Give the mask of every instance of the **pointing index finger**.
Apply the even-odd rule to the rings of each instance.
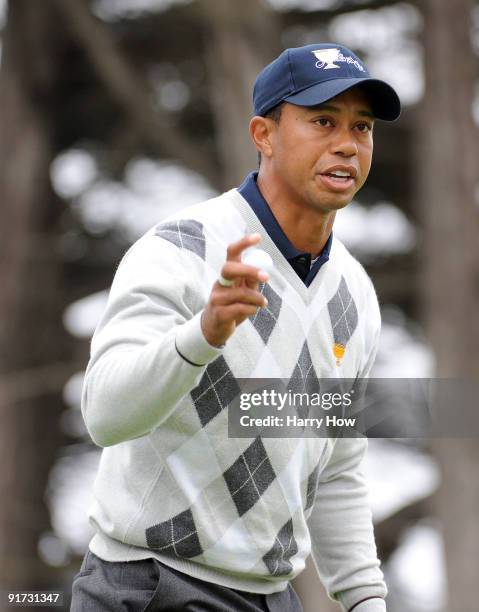
[[[238,241],[229,245],[227,249],[227,261],[241,261],[241,255],[243,251],[252,246],[259,243],[261,239],[261,235],[257,233],[245,236]]]

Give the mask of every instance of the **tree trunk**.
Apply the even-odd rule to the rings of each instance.
[[[471,113],[477,69],[477,58],[472,48],[470,35],[472,0],[426,0],[425,5],[425,39],[426,93],[418,129],[421,143],[416,162],[419,200],[424,231],[422,250],[422,281],[423,315],[437,360],[437,376],[477,380],[479,369],[479,326],[477,322],[477,306],[479,295],[479,208],[475,191],[478,179],[479,134]],[[442,521],[448,577],[449,602],[445,608],[450,612],[474,612],[477,608],[479,597],[479,525],[477,521],[479,510],[479,486],[477,476],[479,461],[479,443],[471,439],[444,439],[435,441],[435,447],[443,472],[442,488],[438,497],[438,513]]]
[[[280,52],[279,18],[259,0],[243,0],[239,2],[218,2],[214,0],[201,0],[201,5],[210,38],[206,42],[207,62],[217,142],[223,172],[224,188],[229,189],[239,185],[247,174],[257,167],[257,153],[249,135],[248,125],[252,115],[252,91],[255,78],[259,71]]]
[[[0,589],[43,589],[52,585],[55,572],[39,560],[37,549],[39,535],[51,526],[44,500],[45,484],[56,452],[62,440],[58,417],[63,407],[61,397],[62,382],[69,373],[62,370],[69,343],[61,325],[62,303],[62,266],[57,245],[58,220],[61,210],[51,193],[48,179],[54,139],[48,104],[53,95],[56,65],[61,53],[50,1],[16,0],[10,3],[7,24],[4,31],[0,80],[0,198],[2,205],[2,222],[0,226],[0,277],[3,281],[0,296],[0,458],[1,467],[0,476]],[[55,364],[43,370],[37,369],[46,364]],[[24,374],[29,369],[33,375]],[[41,370],[41,376],[33,376]]]

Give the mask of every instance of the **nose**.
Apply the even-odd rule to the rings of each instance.
[[[332,143],[332,153],[340,155],[344,157],[351,157],[358,154],[358,149],[357,144],[351,131],[348,126],[345,128],[337,131],[337,135],[336,139]]]

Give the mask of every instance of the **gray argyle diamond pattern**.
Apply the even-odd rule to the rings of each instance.
[[[308,478],[307,486],[305,511],[309,509],[313,504],[316,492],[318,485],[319,471],[319,467],[320,463],[318,463]]]
[[[168,555],[189,558],[199,555],[203,552],[198,536],[193,516],[191,510],[187,509],[166,521],[148,528],[145,530],[147,544],[148,548]]]
[[[224,358],[220,356],[207,366],[205,372],[198,385],[191,392],[191,396],[202,425],[204,427],[218,414],[233,401],[233,400],[240,392],[240,388],[235,378],[231,372]]]
[[[351,337],[357,326],[358,322],[358,312],[354,301],[343,276],[342,277],[338,289],[334,295],[328,303],[328,308],[332,326],[335,343],[345,346]]]
[[[283,526],[278,533],[271,549],[263,556],[263,560],[271,575],[280,576],[290,574],[293,569],[292,564],[290,560],[298,551],[297,543],[294,537],[292,520],[290,518]]]
[[[257,437],[254,441],[223,474],[226,483],[240,516],[246,513],[261,497],[265,490],[269,487],[276,477],[265,448],[260,437]]]
[[[156,235],[174,244],[180,248],[184,248],[189,250],[196,254],[204,260],[205,258],[205,237],[203,231],[203,225],[197,221],[188,219],[184,220],[171,221],[159,224],[154,231]]]
[[[311,394],[320,392],[320,388],[319,381],[315,372],[307,342],[305,342],[303,346],[298,360],[287,388],[293,393],[304,393]],[[308,402],[304,402],[305,406],[297,405],[297,414],[302,418],[306,418],[309,413],[309,409]]]
[[[265,344],[267,344],[269,338],[277,322],[279,314],[281,309],[282,301],[278,294],[271,288],[269,284],[261,283],[259,287],[260,292],[265,296],[268,301],[268,306],[264,308],[259,308],[255,314],[250,320],[252,324],[258,332]]]

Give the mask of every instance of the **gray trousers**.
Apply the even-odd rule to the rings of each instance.
[[[218,585],[195,578],[171,568],[152,558],[139,561],[123,562],[107,562],[87,550],[80,570],[73,580],[70,612],[174,612],[178,611],[201,612],[303,612],[300,600],[291,585],[282,592],[266,595],[247,592]]]

